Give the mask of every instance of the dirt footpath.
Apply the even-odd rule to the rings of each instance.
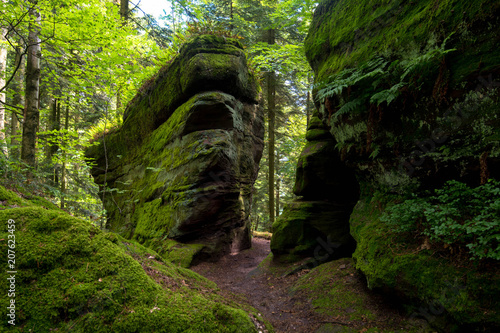
[[[357,274],[350,263],[350,259],[345,259],[338,264],[343,274],[333,273],[327,284],[321,292],[322,296],[340,285],[346,288],[346,293],[358,295],[362,297],[361,301],[363,308],[367,307],[370,313],[375,313],[376,318],[362,316],[357,320],[353,320],[349,314],[357,310],[349,308],[344,311],[340,308],[338,313],[332,313],[330,305],[329,311],[318,311],[318,306],[313,301],[318,297],[318,291],[303,289],[291,292],[292,288],[301,277],[307,274],[309,270],[302,271],[286,276],[282,275],[291,267],[274,268],[267,262],[260,264],[270,253],[270,241],[254,237],[252,241],[252,248],[238,253],[225,256],[218,263],[202,263],[190,268],[194,271],[217,283],[225,297],[240,303],[247,303],[259,311],[273,326],[276,332],[316,333],[336,332],[430,332],[422,327],[422,323],[413,323],[409,326],[406,318],[399,313],[398,309],[385,303],[380,296],[374,294],[366,288],[362,277]],[[338,296],[342,298],[343,290]]]

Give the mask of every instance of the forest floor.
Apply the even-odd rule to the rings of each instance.
[[[387,302],[382,296],[367,289],[364,278],[355,270],[351,259],[342,259],[324,264],[313,270],[303,270],[290,274],[296,266],[275,264],[269,256],[270,250],[270,240],[253,237],[252,248],[241,252],[228,255],[215,263],[204,262],[193,267],[191,269],[216,283],[225,297],[237,302],[252,305],[274,328],[275,332],[317,333],[336,332],[432,332],[423,320],[410,319],[402,314],[402,310]],[[263,333],[268,332],[262,326],[259,330]]]

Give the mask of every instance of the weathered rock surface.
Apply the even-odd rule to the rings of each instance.
[[[91,170],[97,184],[107,183],[108,189],[103,199],[108,213],[107,228],[128,238],[136,239],[175,261],[187,265],[195,254],[200,259],[222,255],[234,247],[242,249],[250,246],[248,219],[252,196],[252,187],[256,177],[263,147],[263,114],[257,103],[257,90],[253,77],[248,71],[241,45],[235,40],[212,36],[199,36],[184,45],[177,58],[146,85],[128,106],[123,125],[116,132],[99,137],[98,144],[87,151],[87,156],[95,158],[98,164]]]
[[[441,248],[442,244],[437,241],[432,248],[425,241],[412,235],[405,238],[380,219],[388,203],[395,204],[413,194],[420,194],[439,188],[451,178],[475,187],[490,178],[500,180],[500,52],[500,2],[486,0],[472,1],[368,1],[326,0],[320,2],[316,10],[306,42],[306,54],[315,74],[315,98],[319,116],[335,140],[337,150],[331,154],[338,157],[355,173],[362,189],[362,195],[351,217],[351,231],[358,244],[354,256],[356,266],[366,277],[369,287],[379,289],[414,306],[412,316],[424,318],[434,323],[442,332],[462,332],[497,331],[500,326],[499,312],[498,261],[471,264],[464,261],[458,265],[454,261],[461,255]],[[296,183],[296,189],[307,189],[307,177],[301,176],[305,181]],[[323,132],[307,133],[310,138],[323,137]],[[320,192],[321,183],[318,188],[311,187],[310,193]],[[296,238],[300,239],[301,226],[297,226]],[[323,190],[336,189],[334,182]]]
[[[299,158],[294,189],[294,193],[302,198],[286,204],[283,213],[273,225],[273,236],[271,242],[271,249],[275,258],[289,260],[293,260],[302,256],[317,257],[318,261],[332,260],[338,258],[351,256],[355,248],[355,242],[350,233],[349,224],[350,215],[359,195],[359,187],[353,172],[347,169],[341,160],[335,147],[334,139],[318,117],[314,116],[311,120],[306,135],[307,143]]]

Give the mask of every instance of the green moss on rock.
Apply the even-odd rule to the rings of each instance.
[[[437,3],[431,0],[405,2],[394,0],[382,2],[371,0],[353,2],[345,0],[325,0],[318,5],[305,44],[307,56],[317,74],[316,82],[326,81],[328,76],[338,72],[345,68],[353,67],[367,61],[376,54],[391,54],[405,57],[420,51],[429,43],[429,37],[442,40],[454,32],[463,35],[469,32],[474,22],[480,21],[487,24],[493,20],[500,7],[498,3],[486,0],[476,2],[448,0]],[[474,57],[479,62],[478,52],[487,56],[485,67],[498,64],[500,57],[491,45],[485,49],[481,45],[487,41],[480,38],[467,43],[471,50],[480,48],[482,52],[475,51],[461,59],[457,58],[456,68],[464,68]]]
[[[83,332],[256,332],[255,326],[247,313],[234,304],[229,305],[215,293],[216,285],[193,272],[176,266],[162,259],[157,253],[134,242],[126,240],[116,235],[103,232],[93,225],[58,211],[48,210],[41,207],[26,207],[0,210],[0,220],[14,219],[16,228],[16,326],[12,327],[4,319],[0,326],[13,332],[34,331],[47,332],[53,330]],[[7,235],[4,228],[0,235],[0,247],[7,253]],[[11,299],[2,296],[0,304],[4,310]],[[9,275],[2,269],[0,276],[5,282]],[[7,266],[7,256],[2,256],[1,265]],[[7,294],[4,283],[1,292]],[[211,291],[205,294],[199,290]]]
[[[345,256],[350,256],[355,247],[355,243],[349,232],[349,226],[347,222],[350,214],[350,210],[342,205],[336,206],[329,202],[319,201],[293,201],[286,205],[281,216],[276,221],[272,227],[273,232],[271,240],[271,250],[275,257],[289,255],[294,256],[298,259],[301,256],[319,256],[324,257],[326,252],[329,259],[337,258]],[[324,248],[325,245],[334,244],[336,248]]]
[[[500,327],[500,321],[498,300],[500,296],[500,277],[498,273],[498,263],[488,269],[481,269],[471,264],[468,268],[457,267],[444,258],[437,257],[431,252],[419,246],[409,245],[401,235],[395,233],[378,219],[383,208],[376,199],[360,201],[352,214],[351,223],[353,234],[358,243],[357,249],[353,255],[357,268],[365,275],[370,288],[383,290],[385,294],[395,296],[407,304],[417,305],[408,309],[411,316],[424,318],[440,328],[452,332],[469,329],[474,331],[487,330],[494,331]]]
[[[5,209],[20,207],[34,206],[38,206],[43,207],[47,209],[57,210],[62,211],[59,207],[50,201],[42,197],[37,196],[29,193],[24,193],[23,189],[19,189],[19,192],[22,193],[22,197],[10,190],[8,190],[4,187],[0,185],[0,210]]]
[[[179,246],[168,247],[169,256],[187,266],[187,258],[193,258],[201,252],[209,256],[209,252],[216,256],[228,251],[234,241],[244,247],[249,245],[248,232],[235,232],[234,229],[250,227],[246,212],[250,210],[253,183],[256,177],[263,147],[263,113],[256,105],[257,91],[255,79],[248,69],[242,47],[237,40],[203,34],[190,40],[182,47],[178,56],[143,87],[127,108],[123,125],[114,133],[101,137],[97,145],[88,149],[86,155],[97,160],[92,172],[96,183],[109,187],[103,201],[108,217],[106,228],[127,238],[132,238],[143,243],[148,242],[162,248],[159,240],[165,240],[166,245],[173,241],[191,244],[179,251]],[[186,250],[184,259],[178,258]]]
[[[331,140],[333,139],[329,131],[325,129],[308,129],[306,133],[306,140],[310,141]]]

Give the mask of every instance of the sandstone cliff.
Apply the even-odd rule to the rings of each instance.
[[[352,186],[328,180],[324,175],[348,179],[354,174],[360,186],[360,198],[351,215],[352,206],[344,206],[344,213],[350,215],[350,230],[358,245],[353,255],[356,267],[365,275],[370,288],[381,290],[407,304],[410,315],[426,319],[443,331],[495,331],[500,325],[498,298],[500,294],[498,268],[498,209],[498,182],[492,181],[500,179],[500,77],[500,3],[496,1],[371,1],[323,0],[316,9],[306,43],[306,54],[315,73],[315,101],[318,114],[308,131],[309,143],[299,161],[296,186],[305,201],[310,196],[322,199],[323,212],[337,208],[331,194],[352,198]],[[318,218],[314,216],[302,217],[309,222],[296,223],[298,210],[307,215],[307,210],[300,208],[299,200],[288,207],[276,225],[272,248],[276,258],[294,252],[294,245],[283,242],[294,229],[293,237],[299,245],[302,239],[309,239],[310,228],[301,225],[314,225]],[[324,163],[313,163],[312,172],[305,172],[304,162],[312,159],[311,151],[327,135],[318,132],[322,139],[314,142],[313,124],[319,121],[332,136],[328,156],[320,158]],[[446,202],[457,211],[473,202],[477,204],[477,223],[467,214],[453,217],[452,209],[445,211],[439,203]],[[414,209],[403,209],[388,224],[387,210],[403,202]],[[489,188],[488,196],[463,197],[481,184]],[[487,245],[478,255],[484,259],[469,258],[467,252],[476,248],[479,239]],[[328,217],[330,228],[342,225],[348,218]],[[425,214],[411,198],[428,204]],[[308,190],[303,180],[314,179],[316,184]],[[307,249],[322,248],[318,242],[308,242]],[[446,183],[450,180],[464,184],[454,188]],[[309,251],[317,261],[323,255]],[[401,228],[403,218],[410,222]]]

